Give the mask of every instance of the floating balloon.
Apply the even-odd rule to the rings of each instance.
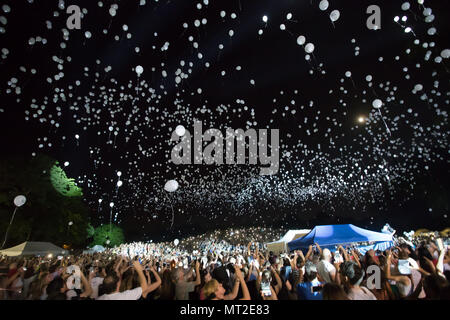
[[[402,9],[402,10],[406,11],[410,9],[410,3],[408,2],[404,2],[406,3],[403,3],[401,7]]]
[[[135,67],[137,68],[135,69],[137,74],[140,75],[142,74],[144,70],[142,66],[138,65],[140,66]]]
[[[22,195],[18,195],[20,196],[16,196],[14,200],[14,203],[16,207],[20,207],[23,206],[26,202],[26,197]]]
[[[379,99],[375,99],[377,100],[374,100],[372,105],[373,105],[374,108],[378,109],[382,107],[382,101]]]
[[[73,222],[71,221],[67,224],[70,226],[74,225],[73,224]]]
[[[347,71],[345,74],[346,77],[350,78],[352,74],[350,71]]]
[[[185,127],[181,125],[180,125],[176,127],[175,131],[178,136],[181,137],[185,135],[186,131]]]
[[[179,243],[179,240],[177,239],[174,240],[174,244],[176,247]]]
[[[414,91],[421,91],[423,89],[423,85],[419,84],[417,84],[414,89],[416,90]]]
[[[336,21],[340,18],[340,14],[339,10],[335,10],[330,13],[330,17],[331,21],[335,22]]]
[[[306,41],[306,38],[302,35],[297,38],[297,43],[300,45],[304,45]]]
[[[448,59],[450,56],[450,49],[446,49],[441,52],[441,57],[445,59]]]
[[[315,48],[314,45],[315,44],[309,43],[305,46],[305,49],[306,53],[310,54],[311,53],[313,52]]]
[[[177,190],[179,186],[178,182],[174,180],[171,180],[165,183],[164,190],[171,193],[176,191]]]
[[[325,11],[327,10],[329,6],[329,2],[326,0],[322,0],[319,4],[319,6],[320,10]]]

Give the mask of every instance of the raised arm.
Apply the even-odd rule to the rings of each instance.
[[[144,299],[148,296],[147,295],[155,290],[160,286],[162,282],[160,277],[158,273],[154,268],[155,267],[151,267],[150,270],[153,274],[155,277],[156,281],[152,284],[150,284],[151,279],[148,284],[147,288],[143,293],[142,295]],[[150,277],[149,278],[150,280]]]
[[[307,253],[305,258],[305,262],[308,260],[311,255],[313,251],[313,247],[314,246],[310,245]]]
[[[278,294],[282,288],[282,282],[280,277],[277,271],[271,266],[270,268],[272,273],[274,276],[276,280],[277,284],[274,288],[275,292]]]
[[[240,282],[239,278],[236,278],[235,281],[234,286],[232,292],[227,295],[224,296],[224,300],[232,300],[236,299],[237,296],[239,292],[239,288]]]
[[[195,263],[196,278],[195,285],[196,286],[200,285],[201,283],[201,278],[199,269],[200,265],[199,261],[197,260]]]
[[[246,281],[250,281],[251,274],[253,273],[253,263],[251,263],[249,269],[247,276]]]
[[[141,265],[138,260],[134,260],[133,263],[134,268],[138,275],[140,285],[143,293],[147,290],[147,282]]]
[[[84,290],[83,293],[80,294],[80,298],[84,298],[89,297],[91,296],[93,291],[91,286],[89,282],[85,277],[83,272],[80,272],[80,275],[81,281],[83,285]]]
[[[239,299],[242,300],[251,300],[250,294],[249,293],[248,288],[244,280],[243,276],[239,267],[237,266],[235,266],[235,273],[240,282],[243,294],[243,298]]]
[[[391,280],[393,280],[397,282],[401,282],[406,285],[409,284],[407,283],[409,282],[404,279],[408,277],[400,276],[395,276],[391,275],[391,263],[392,255],[390,251],[388,251],[387,258],[387,260],[385,270],[386,279]]]
[[[322,255],[322,250],[319,245],[320,244],[316,243],[315,244],[318,250],[320,255]]]

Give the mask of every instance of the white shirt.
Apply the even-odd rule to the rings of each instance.
[[[325,260],[321,260],[317,265],[317,271],[320,276],[326,283],[330,283],[332,282],[330,274],[333,273],[335,274],[336,272],[336,268],[329,262]]]
[[[104,279],[100,277],[95,277],[91,279],[90,284],[92,289],[92,293],[91,297],[94,299],[97,299],[98,297],[98,293],[99,285],[103,284],[103,281]]]
[[[97,298],[97,300],[138,300],[142,295],[142,290],[141,286],[131,290],[127,290],[127,291],[108,294],[103,295]]]
[[[364,287],[360,287],[358,288],[351,288],[348,293],[347,296],[350,300],[377,300],[375,296],[371,291]]]

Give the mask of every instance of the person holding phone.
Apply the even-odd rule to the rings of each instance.
[[[297,287],[298,300],[323,300],[322,290],[324,283],[319,281],[317,277],[318,273],[316,265],[310,261],[306,261],[305,266],[305,273],[304,278],[305,282],[299,283]]]

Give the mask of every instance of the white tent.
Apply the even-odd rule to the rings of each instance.
[[[13,256],[28,256],[32,255],[35,256],[44,256],[49,254],[56,255],[62,255],[67,254],[67,251],[51,243],[47,242],[25,242],[21,244],[14,247],[8,248],[9,249],[0,250],[0,255]]]
[[[279,254],[287,251],[287,243],[302,237],[307,234],[312,230],[309,229],[303,229],[299,230],[290,230],[279,240],[275,242],[267,243],[267,247],[268,251],[272,251],[275,254]]]

